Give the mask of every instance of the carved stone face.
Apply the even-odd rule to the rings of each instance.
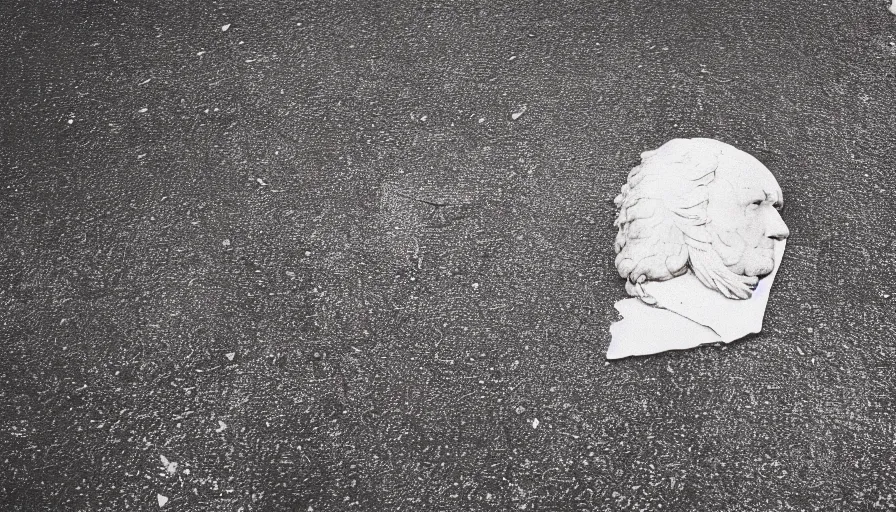
[[[658,149],[641,153],[641,163],[632,169],[615,202],[620,209],[614,224],[618,229],[615,244],[615,264],[628,294],[638,298],[618,301],[615,306],[625,319],[611,326],[612,340],[606,356],[611,359],[689,348],[708,343],[730,342],[751,333],[760,333],[771,287],[783,257],[789,232],[778,211],[783,205],[783,192],[771,172],[754,157],[725,143],[710,139],[672,139]]]
[[[692,271],[703,285],[731,299],[748,299],[760,279],[775,268],[775,242],[787,238],[789,231],[777,211],[783,204],[783,193],[771,172],[753,156],[715,139],[673,139],[655,150],[642,153],[641,164],[632,169],[615,202],[620,209],[615,224],[619,228],[616,238],[616,266],[620,276],[626,279],[626,292],[649,303],[651,299],[643,290],[644,283],[674,279]]]
[[[732,148],[720,157],[715,179],[708,185],[707,216],[709,220],[708,228],[712,236],[712,246],[729,270],[739,275],[763,277],[774,269],[774,242],[789,237],[789,231],[778,211],[783,205],[783,195],[780,187],[772,174],[761,162],[744,152]]]

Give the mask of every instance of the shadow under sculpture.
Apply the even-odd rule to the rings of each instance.
[[[729,342],[760,331],[772,284],[783,256],[789,231],[778,212],[783,205],[783,192],[771,172],[754,157],[727,144],[711,139],[673,139],[659,148],[641,154],[641,164],[633,169],[615,202],[618,208],[615,264],[630,297],[614,305],[624,318],[611,326],[612,339],[607,354],[608,360],[692,348],[706,343]]]

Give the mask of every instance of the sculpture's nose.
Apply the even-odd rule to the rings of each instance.
[[[783,240],[789,237],[789,229],[776,209],[770,207],[770,212],[767,216],[766,225],[766,236],[776,240]]]

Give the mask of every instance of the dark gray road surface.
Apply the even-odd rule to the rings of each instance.
[[[423,3],[42,1],[8,0],[0,8],[0,222],[0,502],[4,510],[159,510],[199,511],[758,510],[870,510],[896,507],[896,223],[896,21],[884,1],[512,2]],[[718,138],[756,155],[773,170],[785,190],[791,238],[762,335],[724,347],[605,363],[609,327],[624,291],[612,265],[613,199],[639,152],[681,136]]]

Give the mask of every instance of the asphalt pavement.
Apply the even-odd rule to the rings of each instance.
[[[7,0],[0,7],[0,502],[3,511],[262,511],[883,510],[896,508],[896,49],[896,19],[884,1],[456,2],[181,2]],[[626,295],[613,265],[614,198],[640,153],[677,137],[711,137],[759,157],[783,186],[790,239],[761,333],[730,345],[606,362],[613,303]]]

